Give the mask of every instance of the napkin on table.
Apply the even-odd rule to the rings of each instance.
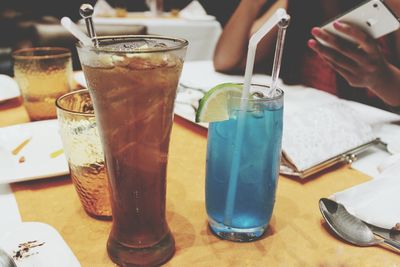
[[[382,228],[390,229],[400,222],[400,210],[399,206],[400,202],[400,175],[400,154],[396,154],[387,159],[382,163],[380,165],[380,174],[372,180],[350,188],[332,195],[331,198],[344,205],[349,212],[355,216],[366,222]]]

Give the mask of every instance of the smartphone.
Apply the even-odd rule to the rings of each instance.
[[[386,4],[380,0],[368,0],[340,15],[334,18],[322,26],[321,28],[331,33],[339,36],[343,38],[352,42],[356,42],[352,38],[347,35],[341,33],[334,29],[333,25],[334,21],[341,21],[350,23],[357,26],[363,30],[371,35],[375,39],[385,35],[394,31],[400,28],[400,22],[396,15],[392,12]],[[322,43],[324,41],[318,40]]]

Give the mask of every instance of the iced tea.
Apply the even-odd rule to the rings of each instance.
[[[174,241],[167,224],[165,213],[166,187],[166,172],[170,134],[172,126],[174,102],[178,83],[183,64],[183,57],[187,43],[183,41],[159,37],[131,37],[110,47],[100,41],[100,53],[92,54],[84,48],[78,48],[83,70],[93,99],[104,150],[111,191],[113,218],[113,225],[108,244],[109,255],[117,264],[148,265],[158,265],[171,257],[174,251]]]

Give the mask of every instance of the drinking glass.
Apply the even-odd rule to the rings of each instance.
[[[167,224],[165,211],[166,191],[166,173],[170,135],[172,126],[174,100],[188,42],[184,40],[158,36],[149,36],[118,36],[97,38],[98,47],[85,46],[78,44],[78,52],[83,70],[93,101],[101,139],[103,145],[110,184],[113,223],[107,246],[109,256],[115,263],[125,266],[155,266],[167,261],[174,252],[174,239]]]
[[[73,73],[72,68],[71,52],[68,49],[59,47],[37,47],[23,49],[13,52],[14,66],[14,74],[21,91],[24,101],[24,105],[32,121],[50,119],[56,118],[56,113],[55,100],[60,96],[71,91]]]
[[[87,88],[65,94],[59,97],[56,101],[58,122],[59,120],[60,133],[68,163],[72,180],[85,211],[90,215],[96,218],[103,219],[111,219],[111,209],[107,176],[104,161],[104,156],[97,128],[92,102]]]
[[[208,136],[206,174],[206,207],[209,225],[213,233],[222,238],[233,241],[251,241],[260,238],[267,227],[271,217],[275,200],[275,195],[280,164],[283,112],[283,91],[277,88],[277,95],[272,98],[259,98],[255,96],[248,100],[244,111],[240,107],[241,97],[231,97],[227,100],[231,107],[229,120],[210,123]],[[252,85],[251,91],[264,91],[268,89],[264,86]]]

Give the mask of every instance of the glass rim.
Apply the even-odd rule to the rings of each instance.
[[[15,59],[51,59],[58,58],[71,57],[71,52],[69,49],[62,47],[53,47],[47,46],[45,47],[34,47],[18,49],[12,53],[12,57]],[[31,52],[35,52],[38,51],[44,51],[42,52],[51,51],[57,51],[61,53],[55,54],[42,55],[26,54],[26,55],[23,53]]]
[[[94,111],[93,113],[86,113],[78,111],[71,110],[66,108],[62,106],[60,102],[64,99],[73,95],[79,94],[80,95],[86,93],[90,96],[89,90],[86,88],[87,89],[82,89],[69,92],[58,97],[55,102],[56,107],[66,113],[70,114],[83,116],[88,117],[95,117]]]
[[[243,98],[251,102],[262,102],[277,101],[282,100],[284,96],[284,92],[281,88],[277,87],[276,90],[278,93],[279,94],[272,97],[266,98]],[[270,88],[270,85],[262,84],[255,84],[254,83],[250,84],[251,87],[255,86],[258,87]],[[232,99],[242,99],[242,98],[241,94],[240,96],[228,96]],[[234,83],[238,85],[243,85],[243,83]]]
[[[144,39],[154,39],[163,40],[176,41],[180,43],[174,46],[162,47],[156,47],[140,49],[133,49],[130,51],[123,51],[108,47],[97,47],[93,46],[85,45],[81,42],[77,42],[76,45],[77,48],[83,48],[92,51],[110,53],[122,54],[131,53],[144,53],[165,52],[179,50],[188,46],[189,42],[185,39],[165,36],[159,35],[161,36],[155,35],[117,35],[113,36],[106,36],[96,37],[91,40],[96,40],[100,41],[109,39],[111,41],[117,41],[125,39],[139,40]]]

